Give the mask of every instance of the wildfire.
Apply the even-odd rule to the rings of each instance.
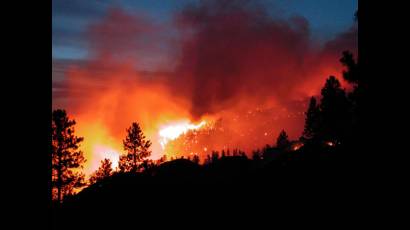
[[[295,151],[296,151],[300,149],[304,144],[302,143],[297,143],[295,144],[294,144],[292,148],[294,152]]]
[[[98,122],[80,122],[83,120],[80,119],[78,130],[78,135],[84,137],[85,141],[81,144],[81,149],[84,153],[87,160],[84,166],[84,172],[87,176],[96,170],[97,170],[100,165],[101,160],[107,158],[111,160],[113,169],[117,168],[119,157],[121,153],[122,147],[121,142],[117,140],[114,136],[110,135],[106,127],[102,124]]]
[[[96,146],[95,144],[93,151],[95,155],[100,156],[104,156],[104,158],[107,158],[111,160],[112,164],[112,168],[115,169],[118,165],[118,161],[120,154],[120,152],[119,152],[113,148],[106,146],[97,144]],[[98,163],[98,166],[96,165],[93,167],[96,168],[99,166],[100,162],[96,162]]]
[[[171,140],[175,140],[177,138],[182,134],[188,131],[189,130],[193,130],[201,128],[202,126],[206,124],[206,123],[207,122],[203,121],[198,124],[193,124],[188,121],[183,121],[179,122],[173,123],[163,126],[159,131],[160,141],[161,146],[164,150],[166,144]]]

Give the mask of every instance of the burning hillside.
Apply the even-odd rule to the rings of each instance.
[[[86,32],[88,43],[91,51],[87,61],[80,65],[70,64],[66,78],[61,82],[53,84],[53,107],[65,107],[76,119],[78,126],[77,133],[85,139],[82,147],[87,159],[85,170],[87,174],[95,170],[103,158],[112,159],[115,168],[119,155],[124,152],[122,145],[126,128],[133,122],[138,122],[148,139],[152,141],[152,159],[158,159],[165,154],[169,157],[188,156],[195,154],[204,156],[212,150],[217,150],[238,148],[247,151],[273,143],[280,130],[285,129],[293,139],[302,132],[305,107],[310,96],[318,94],[325,78],[331,75],[340,76],[341,68],[337,58],[344,49],[356,50],[355,29],[333,40],[323,47],[319,47],[310,37],[309,22],[301,16],[281,20],[270,17],[261,7],[247,3],[239,4],[222,1],[205,1],[196,6],[186,7],[175,15],[173,25],[175,29],[172,33],[163,28],[167,26],[155,24],[144,18],[117,8],[110,10],[102,20],[93,23]],[[166,73],[159,67],[150,74],[143,75],[139,67],[143,61],[141,57],[148,53],[157,57],[172,56],[162,65],[170,69]],[[162,46],[174,48],[164,50]],[[178,36],[172,37],[176,32]]]

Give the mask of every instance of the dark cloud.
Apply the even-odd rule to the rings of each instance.
[[[329,54],[333,54],[340,53],[340,50],[347,49],[356,54],[357,54],[358,46],[358,30],[357,23],[350,28],[346,31],[343,32],[339,34],[333,39],[327,42],[324,47],[325,52]]]
[[[205,114],[211,114],[229,106],[233,106],[244,101],[257,101],[262,104],[268,100],[275,100],[281,103],[291,100],[303,84],[309,84],[324,64],[330,62],[337,63],[337,59],[329,60],[320,59],[320,50],[312,45],[310,36],[309,23],[305,18],[298,16],[293,17],[288,20],[274,19],[267,14],[263,7],[250,1],[203,1],[200,5],[187,7],[177,18],[177,22],[185,36],[182,51],[180,62],[176,70],[176,77],[169,83],[181,97],[191,97],[192,105],[191,111],[193,116],[198,118]]]
[[[342,51],[348,49],[355,51],[357,47],[357,33],[354,27],[326,44],[324,48],[316,47],[312,41],[309,23],[304,17],[295,16],[286,20],[271,17],[258,1],[225,1],[203,1],[198,5],[189,5],[176,15],[175,21],[179,31],[178,36],[169,36],[167,26],[154,23],[148,18],[126,12],[118,8],[110,8],[102,19],[89,25],[86,35],[92,59],[83,69],[87,71],[88,82],[97,81],[102,84],[112,81],[114,75],[117,81],[126,80],[124,75],[117,75],[122,62],[142,63],[143,57],[173,57],[163,62],[171,66],[177,63],[173,74],[164,78],[158,77],[159,82],[166,82],[166,87],[185,100],[190,101],[192,117],[198,118],[206,114],[214,114],[221,110],[241,104],[264,103],[271,101],[281,104],[288,104],[294,100],[303,100],[314,92],[323,82],[330,72],[325,72],[327,67],[340,68],[339,59]],[[135,74],[127,77],[141,77],[135,68]],[[173,49],[162,48],[173,46]]]

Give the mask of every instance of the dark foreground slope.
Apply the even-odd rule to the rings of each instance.
[[[206,165],[199,165],[185,159],[180,159],[164,163],[147,172],[135,174],[128,173],[116,174],[85,189],[75,196],[65,201],[62,207],[54,210],[54,224],[58,229],[89,228],[94,229],[114,224],[120,230],[120,226],[131,227],[140,222],[147,222],[149,218],[159,221],[169,218],[176,221],[180,220],[195,219],[199,221],[208,221],[219,216],[225,216],[231,214],[243,218],[248,215],[263,212],[261,207],[269,207],[274,209],[280,202],[287,203],[296,200],[311,200],[315,197],[338,197],[342,198],[355,186],[353,178],[355,170],[354,159],[341,148],[322,147],[316,148],[306,146],[297,151],[284,153],[270,160],[251,160],[245,157],[237,156],[225,157]]]

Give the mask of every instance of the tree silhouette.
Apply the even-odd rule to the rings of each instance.
[[[270,158],[271,156],[272,158],[273,147],[268,144],[266,144],[265,147],[263,147],[261,151],[262,157],[262,159],[266,159],[265,160]]]
[[[162,163],[166,162],[167,158],[168,157],[164,154],[161,158],[157,160],[157,163],[158,165]]]
[[[142,161],[141,166],[141,168],[145,171],[143,172],[148,172],[148,170],[153,169],[151,168],[155,167],[155,165],[153,161],[151,160],[146,159]]]
[[[211,156],[208,154],[206,157],[205,162],[204,160],[204,165],[211,164],[212,162]]]
[[[225,150],[223,149],[221,153],[221,158],[225,158],[226,156]]]
[[[355,60],[352,53],[348,51],[344,51],[342,57],[340,61],[346,69],[343,72],[343,78],[347,81],[353,85],[353,90],[348,93],[348,99],[350,103],[351,117],[351,125],[348,136],[346,134],[346,142],[356,142],[359,138],[360,134],[360,120],[366,106],[364,102],[365,96],[367,93],[367,87],[365,83],[365,79],[359,75],[359,64],[358,58]]]
[[[119,167],[120,171],[124,172],[132,171],[136,172],[138,169],[141,162],[146,158],[150,156],[151,152],[149,148],[151,145],[151,141],[144,139],[146,138],[143,133],[138,123],[133,122],[131,126],[126,130],[127,132],[126,138],[123,141],[124,150],[127,151],[126,155],[121,156],[119,160]]]
[[[352,104],[352,109],[353,113],[357,113],[357,107],[358,107],[360,103],[360,99],[363,89],[362,85],[363,87],[362,79],[360,79],[359,74],[359,67],[358,62],[356,62],[354,58],[352,53],[348,51],[344,51],[340,60],[340,61],[346,68],[346,70],[343,70],[343,78],[348,82],[353,85],[353,91],[348,94],[349,99]],[[357,114],[352,114],[355,115]]]
[[[197,164],[199,164],[200,160],[199,156],[198,155],[194,155],[192,161]]]
[[[320,110],[315,97],[311,97],[308,109],[306,113],[305,124],[301,139],[302,141],[306,141],[310,140],[315,137],[316,133],[318,132],[318,128],[320,121]]]
[[[88,183],[93,184],[101,180],[110,176],[111,176],[112,172],[112,163],[110,159],[105,158],[105,159],[101,161],[101,165],[100,166],[91,176]]]
[[[341,88],[340,83],[334,76],[330,76],[326,81],[325,86],[322,88],[321,93],[322,97],[320,105],[321,117],[320,131],[320,136],[321,140],[332,141],[337,141],[343,139],[345,136],[351,120],[350,117],[349,107],[349,103],[346,96],[345,91]]]
[[[279,135],[277,139],[276,146],[279,149],[284,150],[289,147],[290,143],[289,138],[288,140],[288,136],[284,130],[282,130]]]
[[[238,150],[239,154],[239,156],[244,157],[242,158],[247,158],[246,153],[244,151]]]
[[[218,161],[219,157],[219,153],[216,151],[212,151],[211,158],[211,162],[214,163],[217,161]]]
[[[238,154],[239,154],[237,149],[233,149],[232,155],[234,156],[238,156]]]
[[[343,70],[343,78],[348,82],[352,84],[356,85],[360,82],[358,70],[358,63],[354,60],[353,55],[352,53],[348,51],[344,51],[342,54],[342,59],[341,57],[340,61],[347,69],[348,70]]]
[[[258,161],[261,160],[261,152],[258,148],[256,151],[255,149],[252,153],[252,158],[254,161]]]
[[[130,172],[132,170],[133,166],[132,161],[133,163],[132,157],[133,156],[129,154],[119,155],[118,169],[119,172]]]
[[[82,165],[85,161],[82,151],[78,150],[79,146],[79,143],[83,141],[83,137],[78,137],[74,135],[74,125],[76,124],[75,120],[71,120],[68,118],[65,110],[57,109],[52,112],[52,176],[53,198],[61,203],[65,196],[73,194],[75,188],[83,187],[84,183],[84,174],[73,170],[84,167]]]

